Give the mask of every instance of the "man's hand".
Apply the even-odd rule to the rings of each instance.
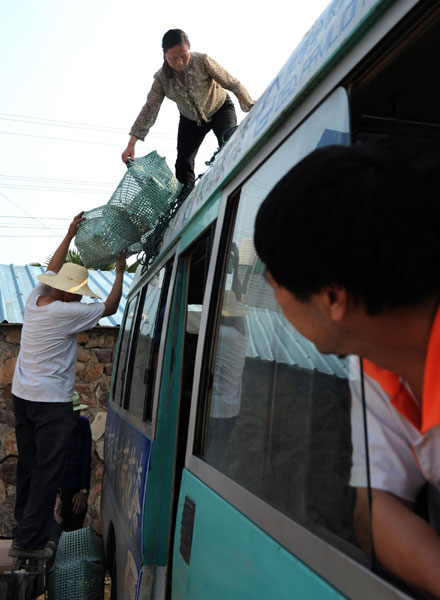
[[[369,534],[372,529],[374,549],[377,559],[390,571],[408,583],[440,599],[440,581],[438,565],[440,564],[440,538],[427,522],[413,512],[413,504],[381,489],[372,489],[372,525],[370,528],[367,494],[366,488],[358,488],[357,501],[355,510],[356,530],[358,540],[363,547],[368,550],[371,544]]]
[[[116,265],[115,269],[117,274],[124,273],[126,265],[126,254],[123,252],[117,256],[116,261]]]
[[[124,151],[121,156],[123,162],[127,164],[128,160],[134,160],[135,154],[135,145],[138,139],[136,136],[131,135],[129,139],[129,142],[126,149]]]
[[[79,514],[85,510],[87,506],[88,493],[84,493],[83,491],[79,491],[73,496],[72,500],[73,510],[74,514]]]
[[[135,151],[134,146],[128,145],[126,149],[124,151],[121,156],[123,162],[126,163],[130,160],[133,160],[135,156]]]
[[[83,217],[84,211],[82,211],[77,215],[75,216],[73,220],[69,226],[68,232],[68,236],[72,239],[75,237],[77,229],[78,224],[86,219]]]
[[[58,492],[56,497],[56,501],[54,511],[54,518],[57,524],[61,524],[62,523],[61,512],[62,505],[61,498],[59,492]]]
[[[68,231],[63,240],[53,255],[47,267],[47,271],[51,271],[55,273],[58,273],[62,266],[66,257],[69,247],[71,240],[75,237],[78,224],[85,219],[82,215],[85,213],[82,211],[77,215],[75,216],[72,222],[69,226]]]

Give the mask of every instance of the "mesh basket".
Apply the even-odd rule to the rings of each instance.
[[[142,246],[142,242],[149,230],[154,228],[159,218],[180,193],[183,186],[174,176],[167,164],[165,158],[160,157],[155,151],[145,156],[132,161],[126,173],[107,204],[84,213],[86,219],[78,227],[75,242],[85,266],[101,267],[115,260],[116,256],[123,250],[129,255],[138,252]]]
[[[49,598],[55,600],[102,600],[104,592],[104,557],[102,541],[90,528],[84,528],[70,532],[64,532],[60,539],[56,555],[56,560],[49,579]]]
[[[149,154],[141,158],[137,158],[129,164],[128,170],[118,186],[109,202],[111,204],[123,205],[131,203],[131,199],[136,196],[139,190],[143,190],[146,185],[148,186],[149,182],[152,177],[163,186],[168,189],[169,194],[174,196],[178,194],[182,186],[175,177],[169,168],[164,157],[160,156],[154,151]],[[157,200],[153,197],[150,202],[154,206],[157,201],[162,202],[163,198]]]
[[[78,228],[75,243],[86,267],[102,267],[113,261],[118,254],[137,241],[142,236],[142,230],[138,219],[134,222],[127,216],[108,205],[105,205],[91,210],[84,213],[86,220],[82,222]]]
[[[133,168],[132,166],[127,174],[128,177],[124,178],[109,201],[108,205],[119,212],[123,216],[125,216],[135,223],[141,234],[146,232],[155,222],[165,206],[167,206],[170,195],[169,189],[153,176],[148,177],[142,187],[131,185],[132,181],[136,181],[130,172]]]

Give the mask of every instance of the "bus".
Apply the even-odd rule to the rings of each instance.
[[[362,413],[353,425],[350,413],[350,369],[346,358],[322,355],[286,321],[276,303],[253,245],[253,225],[258,208],[270,190],[289,169],[315,148],[332,144],[389,143],[413,159],[433,160],[440,151],[440,83],[433,67],[440,52],[440,3],[429,0],[333,0],[314,24],[174,216],[166,230],[158,256],[147,269],[139,269],[128,296],[116,352],[105,434],[105,465],[102,488],[102,521],[105,550],[112,579],[112,597],[121,600],[218,600],[320,598],[388,599],[427,596],[390,574],[375,561],[373,544],[359,544],[354,518],[355,490],[350,484],[353,426],[366,435]]]

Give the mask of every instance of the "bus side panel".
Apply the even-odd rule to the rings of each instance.
[[[125,558],[130,551],[139,569],[142,563],[142,545],[143,511],[146,480],[149,465],[151,449],[151,441],[109,407],[107,418],[105,436],[105,449],[106,467],[104,475],[103,487],[106,491],[103,497],[102,514],[104,530],[107,531],[110,523],[120,523],[118,531],[124,535],[117,538],[117,555]]]
[[[176,524],[176,534],[174,542],[172,600],[225,600],[238,600],[259,598],[264,599],[290,600],[294,598],[318,598],[322,600],[344,597],[316,574],[288,552],[273,539],[217,494],[186,470],[183,474]],[[186,497],[196,504],[189,567],[180,553],[182,512]]]

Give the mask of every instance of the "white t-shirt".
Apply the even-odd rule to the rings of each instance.
[[[211,402],[210,416],[216,418],[231,418],[237,416],[240,411],[242,383],[242,379],[246,355],[246,351],[248,340],[248,335],[241,333],[233,326],[224,325],[222,322],[219,329],[219,339],[215,363],[215,369]]]
[[[72,400],[76,370],[77,352],[77,333],[94,327],[104,312],[106,306],[102,303],[89,303],[56,301],[45,306],[37,306],[37,300],[39,296],[50,294],[52,288],[39,282],[30,294],[26,302],[20,349],[13,380],[12,394],[25,400],[45,402],[68,402]]]
[[[364,372],[364,382],[366,405],[371,487],[387,491],[403,499],[414,502],[425,481],[429,481],[440,489],[440,426],[431,428],[423,435],[391,404],[390,396],[374,378]],[[351,416],[353,453],[350,485],[354,487],[367,487],[366,471],[365,442],[363,426],[363,413],[359,379],[354,376],[355,370],[358,365],[358,360],[353,358],[350,385],[352,401]]]

